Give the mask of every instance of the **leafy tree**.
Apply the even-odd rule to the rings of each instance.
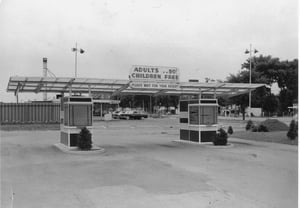
[[[120,100],[120,104],[118,104],[122,107],[129,107],[133,104],[134,100],[134,96],[132,95],[123,95],[125,96],[121,96]]]
[[[298,135],[298,127],[295,121],[296,120],[292,120],[290,124],[288,133],[287,134],[288,138],[292,139],[290,140],[295,140],[295,139]]]
[[[79,149],[84,150],[90,150],[92,147],[92,143],[91,134],[89,130],[85,127],[83,128],[82,128],[79,135],[78,136],[78,141],[77,145]]]
[[[213,144],[216,145],[227,145],[228,135],[224,129],[220,128],[217,132],[216,136],[213,140]]]
[[[269,95],[265,97],[264,97],[263,101],[263,105],[262,106],[263,110],[267,112],[272,114],[278,110],[279,105],[279,101],[277,97],[273,94],[271,94]]]
[[[250,130],[253,126],[254,125],[252,120],[248,120],[248,121],[245,128],[246,130]]]
[[[293,102],[298,99],[298,59],[291,61],[282,61],[278,58],[274,58],[271,56],[264,56],[260,55],[259,57],[254,57],[251,59],[252,67],[251,73],[252,83],[263,83],[271,87],[272,84],[277,83],[280,89],[279,99],[280,105],[276,105],[277,109],[279,107],[281,112],[287,111],[288,106],[292,106]],[[252,93],[251,106],[256,107],[265,107],[265,111],[266,110],[270,112],[275,112],[275,108],[267,104],[270,102],[276,102],[274,98],[270,93],[270,88],[259,88]],[[242,70],[235,75],[231,73],[227,78],[227,82],[238,83],[249,83],[249,73],[250,61],[248,58],[245,63],[242,64]],[[249,101],[247,97],[249,95],[239,95],[231,101],[239,105],[240,105],[242,113],[244,118],[245,107],[247,107]],[[263,98],[268,96],[272,96],[266,99]],[[266,109],[266,107],[271,107],[270,109]]]
[[[223,97],[218,97],[218,102],[219,106],[227,106],[225,105],[229,104],[227,100],[228,99],[226,99]]]
[[[273,58],[270,56],[264,56],[260,55],[259,57],[253,57],[251,61],[252,65],[251,75],[253,84],[254,83],[264,83],[268,85],[272,85],[276,81],[272,75],[271,77],[272,71],[268,71],[271,73],[263,73],[262,67],[263,69],[263,67],[267,69],[271,68],[278,67],[279,63],[280,63],[278,58]],[[242,64],[242,69],[246,69],[248,73],[248,80],[249,82],[249,77],[250,61],[248,58],[245,63]]]
[[[234,83],[249,83],[249,70],[243,68],[248,68],[250,62],[247,59],[247,62],[242,65],[242,70],[240,71],[236,74],[230,74],[227,78],[227,82]],[[251,93],[251,106],[254,107],[262,107],[263,97],[270,92],[270,89],[269,89],[265,87],[262,87],[257,89]],[[236,96],[230,98],[230,102],[240,106],[240,109],[243,116],[243,120],[245,120],[245,110],[249,105],[249,94],[245,94]],[[267,78],[263,77],[255,70],[255,66],[251,71],[251,75],[252,83],[264,83],[264,84],[268,82]]]
[[[248,105],[249,101],[249,97],[248,94],[242,94],[244,95],[235,96],[230,98],[229,102],[237,105],[240,106],[240,110],[242,114],[243,118],[244,121],[245,119],[245,115],[246,111],[245,110]]]
[[[232,126],[229,126],[227,131],[229,135],[230,133],[230,135],[233,134],[233,130]]]
[[[298,99],[298,59],[294,59],[293,61],[280,61],[279,58],[272,58],[271,56],[263,57],[261,56],[257,59],[265,61],[259,61],[256,65],[256,70],[263,76],[267,78],[271,84],[273,83],[277,83],[280,90],[279,98],[280,104],[280,110],[283,112],[287,111],[288,107],[292,106],[293,102]]]

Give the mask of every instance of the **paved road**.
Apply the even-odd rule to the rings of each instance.
[[[11,207],[11,192],[15,193],[13,202],[15,207],[29,208],[52,207],[160,207],[215,207],[219,208],[246,207],[276,207],[297,207],[297,169],[297,146],[248,141],[236,139],[229,139],[233,145],[229,148],[216,148],[210,145],[196,145],[174,142],[178,137],[178,124],[176,119],[150,119],[141,121],[96,122],[93,137],[93,142],[105,148],[107,152],[97,155],[72,155],[61,152],[52,145],[59,141],[59,131],[25,131],[1,132],[1,207]]]

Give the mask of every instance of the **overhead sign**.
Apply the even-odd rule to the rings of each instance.
[[[131,69],[129,77],[131,81],[136,81],[140,80],[147,81],[153,81],[172,82],[179,82],[179,69],[175,67],[155,66],[151,66],[133,65]]]

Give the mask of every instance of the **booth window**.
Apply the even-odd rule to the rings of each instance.
[[[215,106],[201,106],[200,109],[200,124],[210,125],[212,124],[216,124],[217,122],[217,107]]]
[[[215,106],[189,106],[189,124],[196,125],[206,125],[217,124],[217,107]]]
[[[91,126],[92,124],[92,106],[82,105],[71,105],[70,108],[70,126]]]
[[[92,124],[92,106],[88,105],[70,105],[69,108],[69,114],[68,118],[69,122],[65,121],[65,125],[74,126],[91,126]]]
[[[68,109],[69,111],[68,106],[66,103],[64,106],[64,112],[63,110],[64,116],[64,120],[63,118],[64,122],[63,120],[65,126],[68,126],[69,124],[69,116]]]
[[[189,123],[195,125],[199,125],[199,106],[189,106]]]

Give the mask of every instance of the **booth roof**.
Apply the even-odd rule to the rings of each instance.
[[[214,93],[218,96],[234,96],[246,93],[260,87],[265,86],[264,84],[231,83],[209,83],[187,82],[182,82],[176,83],[178,87],[169,89],[159,88],[140,88],[132,87],[130,80],[112,79],[81,78],[51,77],[28,77],[14,76],[9,79],[7,90],[9,92],[14,92],[15,94],[23,92],[30,92],[37,93],[41,92],[56,93],[88,93],[95,94],[108,93],[113,95],[124,94],[132,94],[136,95],[140,94],[145,95],[159,95],[163,94],[170,95],[184,95],[209,94]]]

